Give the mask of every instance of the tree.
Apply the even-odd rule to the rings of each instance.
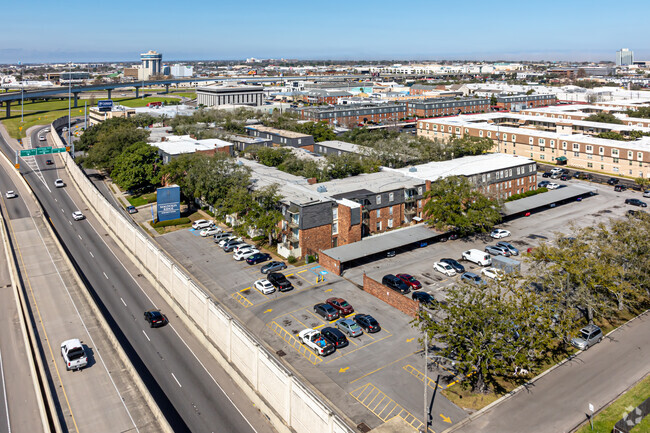
[[[501,220],[500,205],[494,200],[487,197],[475,188],[467,178],[459,176],[451,176],[436,181],[431,185],[431,189],[426,194],[427,201],[424,207],[424,213],[427,219],[427,223],[439,230],[453,230],[462,236],[474,233],[488,231]]]
[[[599,113],[593,114],[584,119],[584,121],[593,122],[607,123],[616,124],[623,124],[623,122],[612,114],[603,112]]]
[[[490,98],[490,105],[492,106],[496,106],[498,102],[496,95],[492,94]]]
[[[112,179],[123,189],[128,190],[140,190],[160,184],[160,170],[158,164],[158,154],[157,149],[147,143],[139,142],[127,147],[124,152],[116,158],[111,175]]]
[[[84,143],[84,147],[87,146],[87,156],[84,162],[86,166],[107,170],[110,174],[117,158],[130,146],[139,142],[145,142],[150,132],[138,128],[132,123],[125,119],[122,119],[125,121],[112,123],[103,126],[92,132]],[[93,140],[92,145],[87,142]]]
[[[649,184],[650,186],[650,180],[649,178],[637,177],[639,178],[635,178],[635,183],[640,186],[640,187],[642,190],[646,190],[648,186]]]
[[[576,74],[576,78],[581,79],[579,78],[584,78],[587,76],[586,72],[584,68],[579,68]]]
[[[246,152],[254,156],[257,161],[267,166],[273,167],[277,167],[283,163],[291,154],[291,150],[286,148],[281,148],[258,146],[252,146],[246,149]]]
[[[278,193],[278,184],[273,184],[262,188],[253,192],[253,201],[254,205],[248,213],[247,223],[263,232],[268,238],[269,245],[272,245],[274,237],[277,232],[279,222],[283,219],[283,215],[278,209],[278,204],[282,198]]]

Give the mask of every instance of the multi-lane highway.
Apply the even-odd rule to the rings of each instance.
[[[33,164],[23,164],[20,168],[41,202],[58,234],[119,340],[174,430],[201,432],[273,432],[266,420],[234,385],[211,357],[201,352],[202,348],[182,328],[176,329],[173,313],[167,309],[171,324],[162,328],[150,329],[143,318],[143,311],[153,308],[164,307],[142,278],[135,279],[127,269],[129,265],[108,247],[105,233],[97,220],[88,212],[80,198],[67,181],[65,171],[55,166],[45,166],[43,162],[53,156],[35,157]],[[78,209],[89,217],[82,221],[74,221],[70,214]],[[0,145],[7,155],[13,155],[13,150],[3,139]],[[61,177],[68,185],[63,188],[54,188],[54,181]],[[38,131],[33,131],[31,143],[38,144]]]

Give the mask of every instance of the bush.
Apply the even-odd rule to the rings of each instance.
[[[546,192],[549,190],[545,187],[541,187],[535,190],[530,190],[526,192],[520,194],[516,194],[509,197],[506,201],[508,202],[531,196],[537,195],[537,194]]]
[[[266,239],[266,236],[262,235],[258,236],[256,236],[252,238],[252,241],[257,242],[258,242],[262,241]]]
[[[190,224],[191,220],[186,217],[185,217],[177,219],[164,221],[156,221],[155,223],[149,222],[151,226],[155,228],[162,227],[181,225],[186,224]]]
[[[293,264],[297,262],[297,260],[294,256],[290,256],[287,260],[289,264]]]

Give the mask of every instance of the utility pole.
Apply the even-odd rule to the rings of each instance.
[[[70,141],[71,133],[70,128],[71,130],[71,73],[70,68],[71,70],[71,64],[69,64],[69,69],[68,67],[69,73],[68,77],[69,89],[69,104],[68,125],[68,134],[67,145],[69,146],[71,145]]]

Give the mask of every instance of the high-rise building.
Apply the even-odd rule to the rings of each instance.
[[[617,51],[616,58],[616,65],[619,66],[632,65],[634,62],[634,56],[633,51],[630,50],[626,48],[622,48],[621,50]]]
[[[141,54],[142,65],[139,72],[139,79],[144,80],[148,80],[151,76],[156,75],[160,75],[162,72],[162,54],[151,50],[146,53]]]

